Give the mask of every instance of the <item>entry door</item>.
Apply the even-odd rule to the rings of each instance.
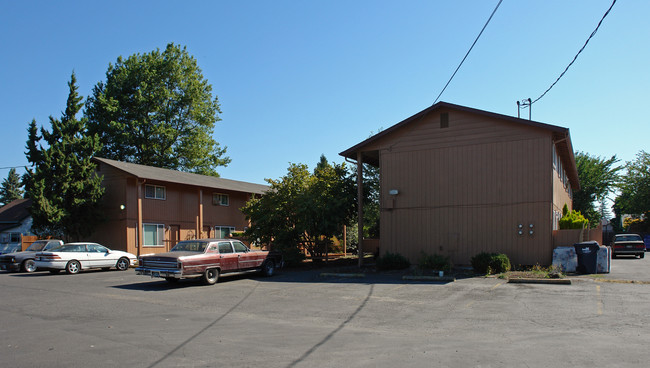
[[[231,242],[226,241],[218,243],[220,261],[222,272],[235,271],[238,269],[238,255],[234,251]]]

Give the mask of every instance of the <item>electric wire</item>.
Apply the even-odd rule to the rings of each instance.
[[[555,81],[551,85],[548,89],[537,98],[528,104],[522,105],[522,110],[531,106],[531,105],[539,100],[547,94],[559,81],[565,74],[572,65],[576,60],[580,54],[585,48],[589,42],[597,32],[603,21],[607,16],[613,7],[617,0],[613,0],[612,4],[610,6],[601,19],[594,30],[590,35],[584,44],[574,57],[572,61],[568,65],[565,69]]]
[[[435,100],[434,104],[438,101],[440,97],[446,89],[464,62],[482,34],[485,29],[490,22],[495,13],[499,7],[503,0],[499,0],[499,1],[489,18],[476,38],[471,46],[458,66],[444,87]]]

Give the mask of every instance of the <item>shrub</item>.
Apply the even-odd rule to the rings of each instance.
[[[295,246],[288,245],[282,244],[275,244],[272,248],[273,250],[278,251],[282,254],[283,259],[285,266],[290,267],[294,267],[300,265],[305,258],[305,255]]]
[[[403,256],[397,253],[386,252],[386,253],[378,258],[376,262],[377,268],[381,270],[398,270],[407,268],[410,266],[410,262]]]
[[[581,229],[587,226],[589,220],[582,215],[580,211],[569,211],[566,203],[563,208],[563,217],[559,221],[559,225],[560,229]]]
[[[473,268],[477,273],[484,274],[493,274],[506,272],[510,270],[511,266],[509,258],[505,254],[497,253],[490,253],[482,252],[471,258],[471,263]]]
[[[435,254],[431,255],[422,252],[420,258],[418,262],[418,266],[422,269],[441,271],[451,271],[451,263],[449,257],[444,256]]]

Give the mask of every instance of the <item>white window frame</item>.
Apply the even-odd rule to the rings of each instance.
[[[218,238],[222,239],[223,238],[228,238],[223,236],[222,235],[222,229],[228,229],[229,231],[228,235],[233,234],[231,233],[235,231],[235,227],[231,226],[214,226],[215,233],[215,237]]]
[[[225,206],[229,206],[229,196],[228,194],[220,193],[213,193],[213,196],[212,201],[213,205]]]
[[[155,185],[149,184],[145,184],[145,198],[148,199],[166,200],[166,187],[164,186]],[[147,190],[147,188],[153,188],[153,191],[154,195],[152,196],[148,195]],[[160,188],[162,191],[162,196],[157,195]]]
[[[148,223],[143,223],[143,247],[165,247],[165,228],[164,224]],[[146,244],[146,240],[147,238],[145,228],[148,226],[156,226],[156,232],[155,234],[157,239],[155,239],[157,244]]]

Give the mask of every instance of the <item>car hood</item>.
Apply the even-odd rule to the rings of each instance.
[[[175,252],[170,252],[160,253],[143,256],[140,257],[152,260],[175,259],[182,258],[180,257],[197,256],[205,254],[200,252],[182,251],[177,251]]]
[[[37,253],[39,252],[35,251],[22,251],[20,252],[15,252],[2,254],[1,257],[6,257],[25,256],[31,256],[36,254]]]

